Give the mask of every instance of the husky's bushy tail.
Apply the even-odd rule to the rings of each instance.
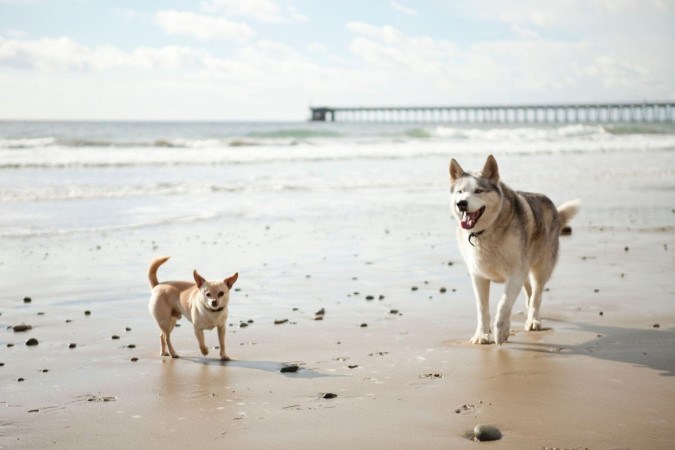
[[[559,216],[561,228],[567,226],[573,217],[577,214],[579,210],[582,202],[578,199],[565,202],[556,208],[557,209]]]
[[[160,266],[166,262],[170,258],[167,256],[163,256],[165,257],[160,257],[155,259],[151,263],[148,270],[148,277],[151,287],[153,288],[159,284],[157,277],[157,271]]]

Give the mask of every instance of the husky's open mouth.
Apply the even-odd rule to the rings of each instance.
[[[474,228],[477,222],[485,210],[485,206],[484,206],[474,212],[468,212],[466,211],[462,212],[461,227],[468,230]]]

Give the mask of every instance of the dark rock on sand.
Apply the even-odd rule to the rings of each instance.
[[[399,310],[397,309],[392,309],[388,312],[391,314],[398,314],[399,312]]]
[[[478,441],[493,441],[501,439],[502,435],[501,431],[497,427],[490,425],[484,425],[480,424],[475,426],[474,431],[474,439]]]
[[[299,370],[299,366],[294,364],[292,365],[290,365],[282,367],[280,370],[281,373],[294,373],[298,371]]]
[[[370,301],[374,300],[374,296],[372,295],[368,295],[364,298],[368,301]]]
[[[137,357],[133,357],[129,360],[132,362],[137,362],[138,360],[138,358]]]
[[[322,397],[322,398],[327,399],[332,399],[337,397],[337,394],[331,393],[325,393]]]
[[[70,343],[69,345],[69,349],[73,349],[77,347],[77,344],[75,343]]]
[[[24,297],[23,302],[24,303],[31,303],[32,301],[33,300],[29,297]]]
[[[442,287],[439,289],[440,293],[446,293],[447,291],[448,290],[444,287]]]
[[[359,326],[363,328],[364,328],[368,326],[368,325],[367,323],[363,323]]]
[[[417,291],[418,289],[418,287],[416,286],[412,286],[411,289],[413,291]]]
[[[117,335],[112,335],[112,339],[115,340],[117,340],[121,338]]]
[[[274,321],[275,326],[276,325],[283,324],[288,322],[288,319],[278,319]]]
[[[27,331],[32,329],[32,326],[30,325],[22,324],[20,325],[16,325],[12,327],[14,332],[22,332]]]
[[[326,309],[322,308],[316,312],[315,311],[315,315],[325,315],[325,310]]]
[[[38,340],[34,338],[31,338],[26,341],[25,345],[30,346],[37,346],[38,344]]]
[[[658,323],[656,323],[651,327],[656,328],[660,328],[660,324]]]
[[[17,381],[19,382],[23,382],[24,380],[24,378],[18,378]]]
[[[348,367],[349,369],[353,369],[358,367],[358,365],[349,365]]]
[[[86,311],[85,309],[84,314],[87,316],[91,315],[91,311],[87,310]]]

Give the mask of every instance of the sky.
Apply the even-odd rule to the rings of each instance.
[[[395,0],[195,0],[191,1],[123,0],[0,0],[0,119],[53,120],[155,120],[306,121],[311,106],[431,106],[675,100],[675,0]]]

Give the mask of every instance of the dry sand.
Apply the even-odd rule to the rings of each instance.
[[[5,326],[27,323],[34,327],[26,332],[1,331],[0,445],[4,448],[163,448],[236,446],[246,448],[506,448],[673,449],[675,410],[675,314],[672,306],[675,239],[672,231],[624,232],[585,229],[563,239],[562,256],[543,306],[545,332],[523,332],[523,299],[514,309],[514,334],[505,347],[469,345],[474,325],[473,296],[463,263],[436,261],[433,269],[459,280],[455,285],[444,284],[432,273],[425,285],[422,269],[406,279],[397,274],[382,275],[389,285],[350,279],[351,285],[320,275],[336,269],[328,262],[305,272],[283,288],[284,294],[302,296],[303,286],[351,293],[344,299],[300,303],[301,309],[273,309],[242,329],[236,312],[247,287],[233,294],[227,341],[232,362],[200,357],[189,323],[183,319],[173,338],[181,359],[160,358],[158,332],[146,309],[145,298],[132,306],[110,302],[86,302],[87,294],[78,294],[82,302],[23,303],[22,297],[5,301],[0,322]],[[476,443],[466,437],[479,422],[499,426],[504,438],[494,443]],[[280,373],[281,366],[294,363],[301,367],[297,373]],[[319,306],[327,310],[323,321],[312,320]],[[31,336],[40,342],[36,347],[23,345]],[[216,344],[215,332],[209,333],[206,342]],[[290,320],[275,326],[272,318]],[[323,399],[325,393],[336,393],[336,398]],[[78,299],[76,288],[65,287]]]

